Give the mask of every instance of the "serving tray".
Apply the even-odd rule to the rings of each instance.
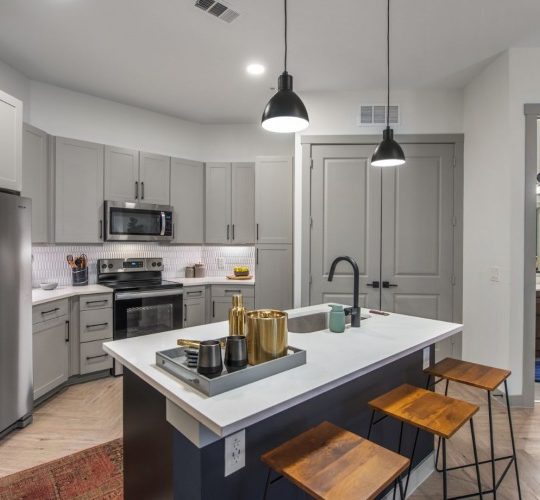
[[[306,364],[306,351],[289,346],[286,356],[256,365],[230,371],[224,366],[222,373],[212,377],[208,377],[197,372],[196,368],[187,367],[187,360],[184,346],[156,352],[156,365],[190,386],[208,396],[214,396],[251,383],[277,374],[299,366]],[[222,359],[224,353],[222,349]]]

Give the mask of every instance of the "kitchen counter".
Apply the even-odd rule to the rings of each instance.
[[[156,366],[154,352],[175,347],[178,338],[213,339],[227,335],[227,321],[213,324],[105,343],[104,350],[124,365],[123,389],[124,483],[125,500],[163,498],[206,500],[249,500],[261,497],[267,470],[260,460],[261,454],[325,420],[363,436],[367,434],[371,413],[367,402],[404,382],[421,387],[427,382],[423,367],[434,360],[434,344],[461,331],[463,325],[395,314],[386,316],[374,315],[362,321],[360,328],[347,328],[346,333],[336,334],[327,330],[302,334],[289,333],[289,345],[307,350],[307,364],[212,397],[207,397]],[[433,470],[433,437],[422,431],[418,439],[414,467],[420,469],[412,475],[411,490]],[[225,436],[232,434],[244,444],[245,465],[232,474],[227,473]],[[374,427],[371,439],[385,447],[396,449],[400,425],[390,418]],[[298,499],[298,490],[287,481],[280,481],[272,486],[272,497],[288,500]],[[328,304],[289,310],[289,318],[329,310]],[[406,426],[403,436],[408,450],[414,438],[414,430]]]
[[[289,345],[307,350],[307,364],[297,368],[216,396],[208,397],[194,390],[155,365],[155,352],[175,347],[177,338],[204,340],[228,336],[228,322],[223,322],[105,343],[104,350],[126,367],[218,436],[225,436],[258,422],[291,406],[300,403],[405,356],[460,332],[463,325],[395,314],[388,316],[372,315],[369,319],[363,320],[360,328],[348,328],[344,334],[337,334],[326,331],[303,334],[289,333]],[[320,311],[329,311],[328,304],[290,310],[290,318]]]
[[[247,285],[255,286],[255,278],[248,280],[233,280],[229,279],[224,276],[219,277],[215,277],[207,276],[209,277],[197,278],[187,278],[183,277],[173,278],[167,278],[167,280],[182,284],[187,287],[188,286],[218,285],[219,284]]]
[[[81,295],[105,293],[113,293],[112,289],[104,286],[95,284],[96,285],[89,285],[77,287],[69,286],[60,286],[53,290],[48,291],[37,288],[32,289],[32,306],[52,301],[71,297]]]

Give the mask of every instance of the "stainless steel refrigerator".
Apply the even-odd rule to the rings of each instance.
[[[16,427],[22,427],[31,422],[31,416],[33,400],[32,376],[32,325],[31,270],[31,200],[10,193],[0,192],[0,437]]]

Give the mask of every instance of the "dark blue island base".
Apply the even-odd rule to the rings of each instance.
[[[365,437],[368,430],[371,412],[367,404],[369,400],[403,383],[424,387],[427,379],[422,370],[424,353],[418,351],[246,428],[246,467],[224,478],[224,438],[202,448],[197,447],[166,421],[165,397],[129,370],[124,369],[123,393],[124,411],[124,483],[126,500],[159,499],[192,500],[254,500],[262,498],[267,470],[259,458],[261,454],[325,420]],[[371,439],[392,450],[397,450],[400,424],[392,419],[386,419],[374,427]],[[306,498],[303,492],[283,478],[270,486],[269,499],[289,500]],[[433,437],[421,431],[417,447],[415,466],[426,458],[433,450]],[[405,425],[404,433],[403,454],[410,456],[415,430]],[[258,382],[264,391],[264,382]],[[430,355],[433,361],[433,346]]]

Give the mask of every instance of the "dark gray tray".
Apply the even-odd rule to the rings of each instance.
[[[172,374],[180,380],[208,396],[214,396],[285,371],[306,364],[306,351],[289,346],[287,355],[267,362],[252,366],[251,365],[239,370],[228,372],[225,366],[221,374],[211,378],[198,373],[196,369],[188,367],[184,346],[156,352],[156,365]]]

